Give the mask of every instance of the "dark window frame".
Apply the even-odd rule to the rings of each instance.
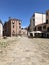
[[[48,18],[46,21],[46,24],[48,24]]]
[[[45,26],[44,24],[43,29],[46,29],[46,25]]]
[[[32,20],[35,21],[35,19]]]
[[[42,31],[42,26],[39,26],[38,29],[38,31]]]
[[[47,17],[48,16],[48,12],[46,12]]]
[[[12,24],[14,24],[16,23],[12,21]]]
[[[36,31],[36,27],[35,26],[34,31]]]
[[[18,27],[21,28],[21,26]]]
[[[14,29],[14,24],[13,27]]]
[[[49,32],[49,26],[47,29],[47,32]]]
[[[14,33],[15,33],[14,29],[13,32]]]

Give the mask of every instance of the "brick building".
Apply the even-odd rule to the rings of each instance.
[[[5,22],[3,27],[4,29],[4,33],[3,31],[4,36],[16,36],[20,34],[21,32],[21,20],[17,19],[11,19],[11,18],[7,21],[9,22]]]

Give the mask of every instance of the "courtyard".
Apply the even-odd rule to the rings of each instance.
[[[23,37],[17,36],[19,37],[10,37],[12,38],[8,37],[7,39],[0,39],[0,65],[49,65],[49,39],[39,38],[30,38],[22,36]]]

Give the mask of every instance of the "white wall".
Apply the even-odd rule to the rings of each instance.
[[[35,26],[46,22],[46,14],[36,13],[34,13],[35,16],[34,17],[32,16],[30,20],[30,29],[32,32]],[[34,20],[33,21],[33,19],[34,19]]]
[[[2,37],[3,33],[3,26],[0,22],[0,37]]]
[[[46,22],[46,14],[35,13],[35,25],[41,24]]]

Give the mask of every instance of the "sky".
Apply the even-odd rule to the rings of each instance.
[[[0,0],[0,18],[4,24],[5,21],[8,21],[9,17],[14,18],[16,18],[22,20],[22,27],[27,27],[30,23],[30,19],[34,12],[46,13],[46,9],[47,11],[49,8],[49,0]]]

